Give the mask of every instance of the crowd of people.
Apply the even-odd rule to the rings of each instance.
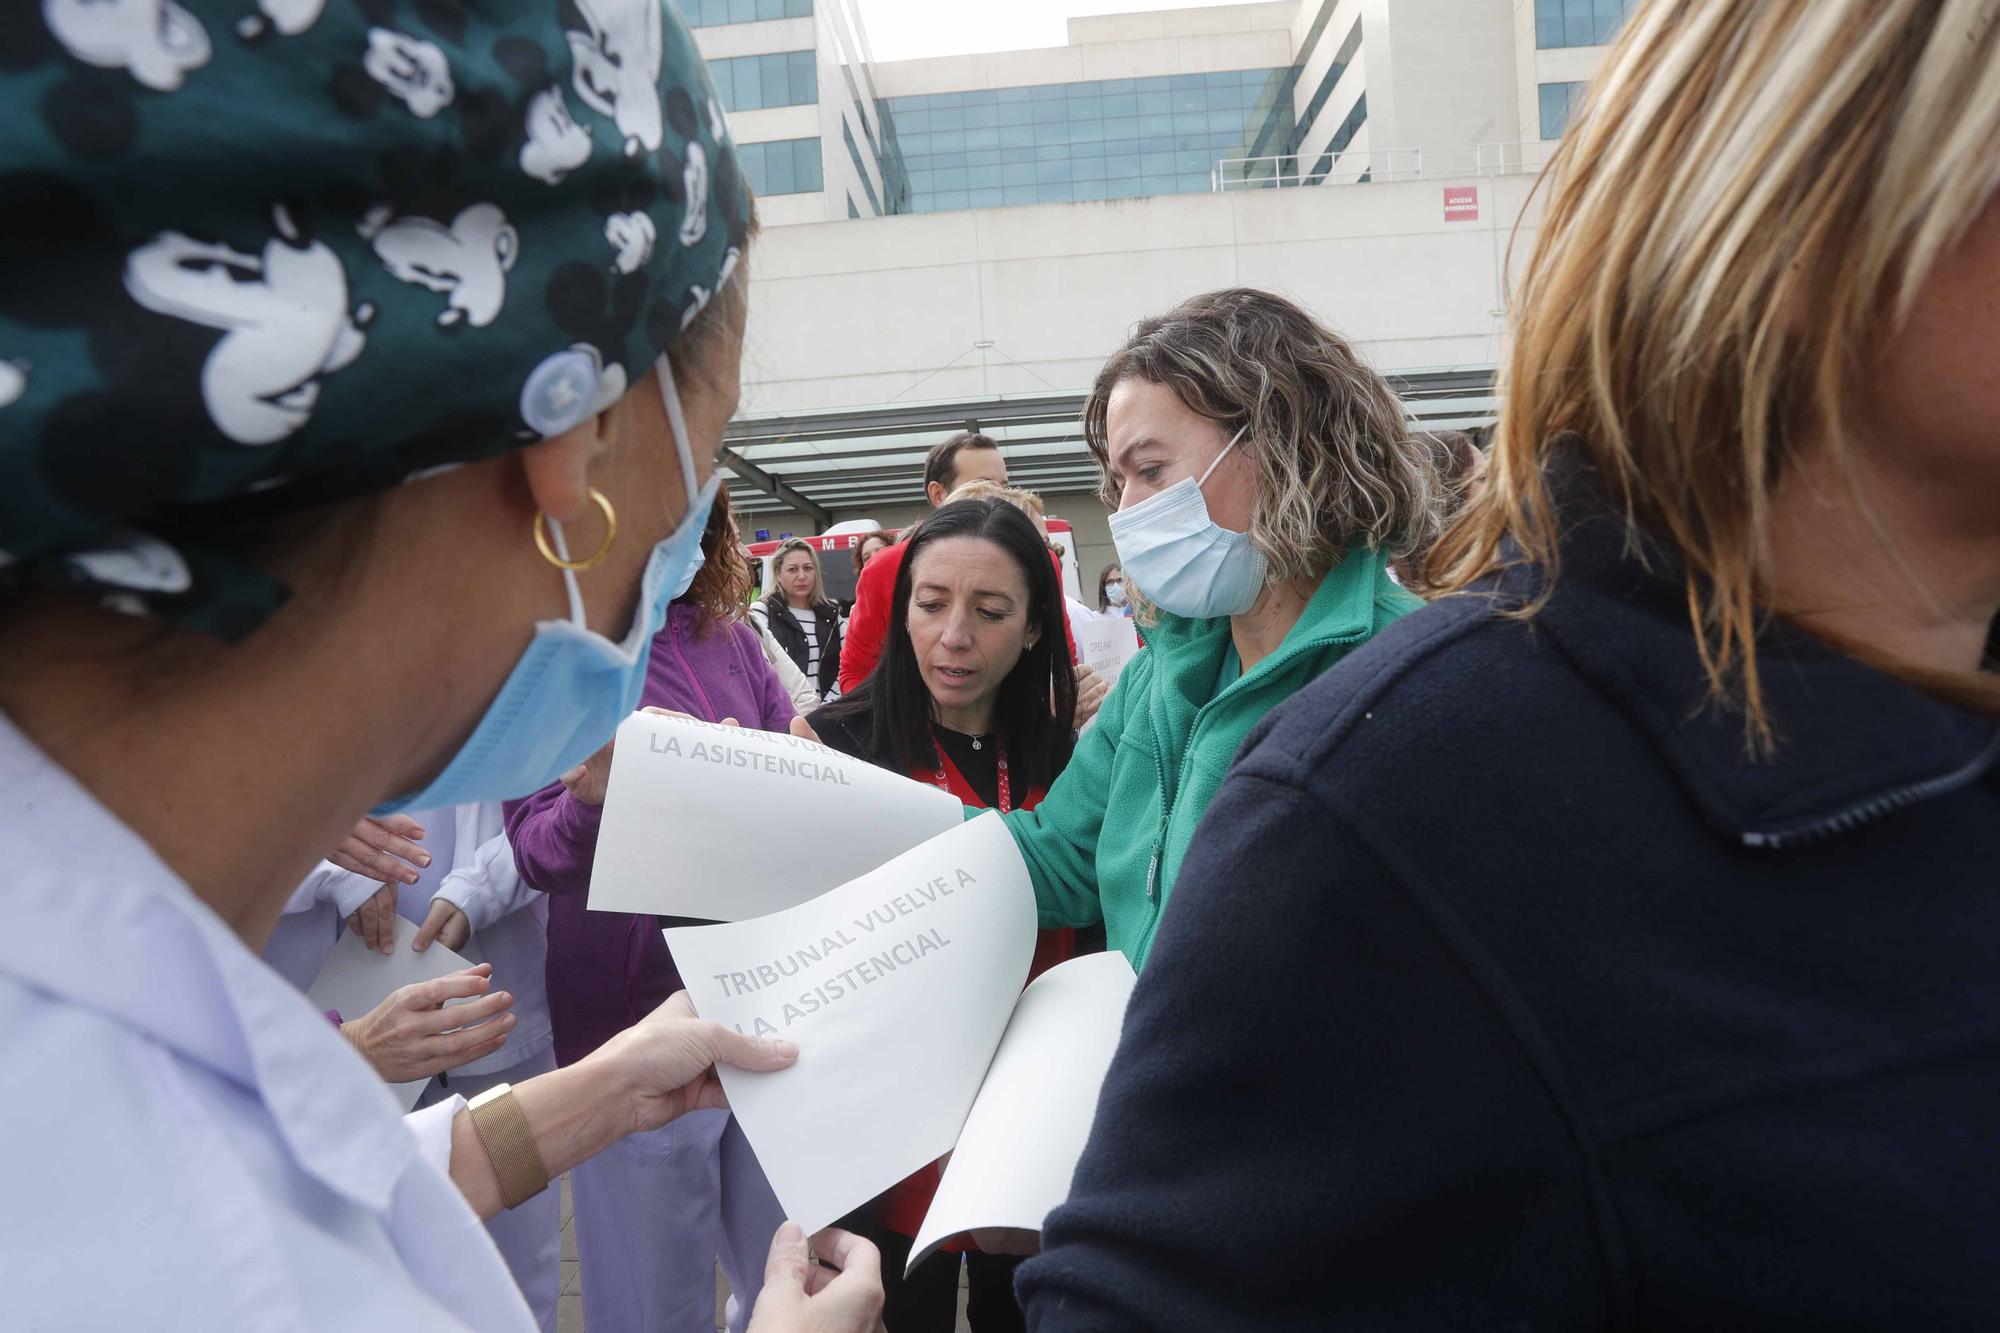
[[[0,82],[17,115],[0,159],[0,353],[14,358],[0,417],[0,798],[12,929],[0,936],[9,1317],[27,1328],[555,1329],[562,1175],[570,1180],[585,1318],[593,1333],[714,1329],[718,1265],[736,1333],[943,1333],[964,1286],[973,1329],[1985,1327],[2000,1316],[1991,1132],[2000,1059],[2000,380],[2000,0],[1640,0],[1549,169],[1511,303],[1499,415],[1489,438],[1417,433],[1392,388],[1320,315],[1268,290],[1215,290],[1139,319],[1090,386],[1082,421],[1117,552],[1088,606],[1067,597],[1038,496],[1011,487],[995,441],[965,432],[929,451],[921,522],[858,543],[853,606],[830,600],[813,546],[782,542],[758,598],[717,463],[738,400],[758,226],[696,43],[671,6],[622,27],[586,7],[411,14],[422,43],[334,6],[212,45],[181,9],[44,7]],[[940,1169],[930,1165],[814,1236],[788,1221],[718,1078],[812,1057],[695,1014],[656,917],[587,908],[619,722],[641,707],[816,741],[999,814],[1031,879],[1040,928],[1029,976],[1092,948],[1122,953],[1139,979],[1070,1196],[1038,1231],[964,1235],[904,1273]],[[394,991],[367,1013],[320,1012],[302,997],[344,933],[382,953],[449,948],[477,964]],[[1143,643],[1112,687],[1078,659],[1076,625],[1129,616]],[[422,266],[383,241],[404,224],[451,238]],[[577,124],[549,70],[601,73]],[[522,106],[469,82],[492,66],[523,81]],[[60,93],[88,65],[113,115]],[[748,812],[744,837],[784,836],[778,808]],[[422,1084],[405,1115],[384,1085]]]

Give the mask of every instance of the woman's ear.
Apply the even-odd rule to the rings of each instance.
[[[594,464],[611,451],[613,428],[610,421],[611,408],[590,416],[567,431],[520,451],[520,459],[534,503],[548,516],[562,523],[580,519],[589,507],[590,473]]]

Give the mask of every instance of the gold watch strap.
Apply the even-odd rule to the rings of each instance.
[[[478,1095],[468,1103],[474,1129],[499,1181],[504,1207],[512,1208],[544,1191],[549,1178],[525,1116],[510,1085],[502,1083]]]

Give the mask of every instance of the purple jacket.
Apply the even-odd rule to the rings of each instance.
[[[588,911],[586,902],[602,808],[577,801],[558,783],[505,806],[507,832],[522,879],[550,897],[546,971],[548,998],[558,1064],[573,1064],[680,990],[680,980],[664,944],[657,919],[648,915]],[[662,632],[653,639],[640,705],[675,709],[715,723],[732,717],[744,726],[783,732],[795,715],[795,707],[769,667],[756,634],[745,625],[711,626],[701,638],[694,637],[695,607],[675,603]]]

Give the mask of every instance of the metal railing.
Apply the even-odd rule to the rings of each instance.
[[[1536,174],[1545,167],[1556,144],[1552,142],[1485,143],[1472,147],[1441,149],[1402,148],[1358,149],[1338,154],[1324,167],[1311,155],[1273,155],[1219,160],[1211,171],[1211,189],[1216,192],[1250,189],[1292,188],[1317,185]]]

